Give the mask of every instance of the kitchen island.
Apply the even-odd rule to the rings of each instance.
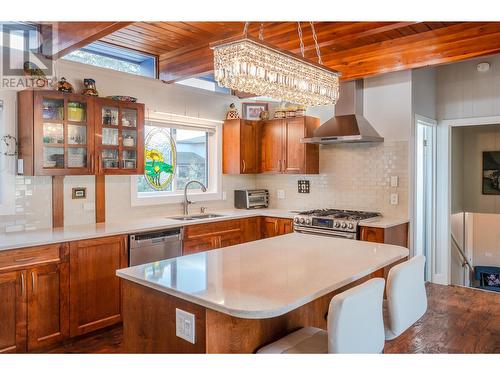
[[[409,251],[404,247],[322,236],[294,233],[283,236],[261,240],[215,250],[118,270],[117,274],[123,281],[123,301],[124,341],[125,351],[133,353],[252,353],[262,346],[304,326],[326,327],[326,315],[330,300],[334,295],[374,277],[385,277],[389,268],[408,257]],[[191,342],[176,336],[176,308],[195,315],[195,339]]]

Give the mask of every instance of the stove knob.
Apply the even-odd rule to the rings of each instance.
[[[300,224],[304,224],[304,218],[300,218],[299,222],[300,220]]]
[[[344,229],[348,226],[347,225],[344,221],[342,224],[342,228]]]
[[[294,222],[297,223],[299,223],[299,218],[295,217],[297,218],[294,218]]]
[[[340,222],[335,222],[335,224],[334,224],[336,228],[339,228],[340,226]]]
[[[349,229],[353,229],[354,227],[355,226],[351,223],[349,223],[348,226]]]
[[[311,222],[310,219],[306,219],[306,224],[309,225],[310,225]]]

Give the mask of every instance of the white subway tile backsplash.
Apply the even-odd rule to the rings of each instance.
[[[256,175],[256,188],[268,188],[270,192],[271,208],[294,209],[304,209],[326,207],[379,211],[388,216],[399,216],[403,217],[408,215],[408,141],[387,141],[383,143],[361,144],[344,144],[320,146],[320,175]],[[310,194],[299,194],[297,190],[297,182],[300,178],[310,180]],[[390,205],[390,193],[399,193],[399,205]],[[399,176],[399,187],[390,187],[390,178],[395,175]],[[277,200],[277,189],[284,189],[286,198]]]

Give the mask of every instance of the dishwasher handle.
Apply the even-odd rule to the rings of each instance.
[[[157,244],[166,242],[181,241],[182,239],[182,231],[179,229],[174,231],[152,233],[142,234],[130,235],[130,247],[134,248]]]

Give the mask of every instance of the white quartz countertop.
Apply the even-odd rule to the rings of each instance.
[[[117,222],[68,226],[63,228],[53,229],[45,229],[30,231],[25,231],[0,234],[0,251],[43,245],[88,239],[118,235],[173,228],[196,224],[242,218],[260,216],[266,216],[292,219],[297,211],[292,210],[274,209],[255,209],[251,210],[237,209],[231,210],[219,210],[209,213],[215,213],[225,215],[218,218],[202,219],[187,221],[175,220],[168,216],[159,216],[143,218],[131,218]],[[408,219],[390,218],[383,217],[373,221],[367,222],[360,225],[385,228],[408,222]]]
[[[324,295],[342,287],[409,255],[409,251],[404,247],[322,236],[295,233],[242,244],[225,248],[117,270],[117,275],[122,278],[235,317],[257,319],[269,318],[282,315]]]
[[[224,215],[223,217],[207,219],[202,219],[186,221],[175,220],[168,216],[140,218],[131,218],[118,222],[69,226],[57,229],[47,229],[0,234],[0,251],[28,247],[103,237],[115,235],[130,234],[154,230],[159,230],[180,227],[188,225],[242,218],[260,216],[267,216],[285,218],[293,218],[295,213],[292,211],[273,209],[258,209],[250,210],[235,209],[231,210],[221,210],[210,212]]]
[[[362,226],[381,228],[388,228],[407,223],[410,221],[406,218],[388,217],[383,216],[372,220],[368,220],[360,223],[361,227]]]

